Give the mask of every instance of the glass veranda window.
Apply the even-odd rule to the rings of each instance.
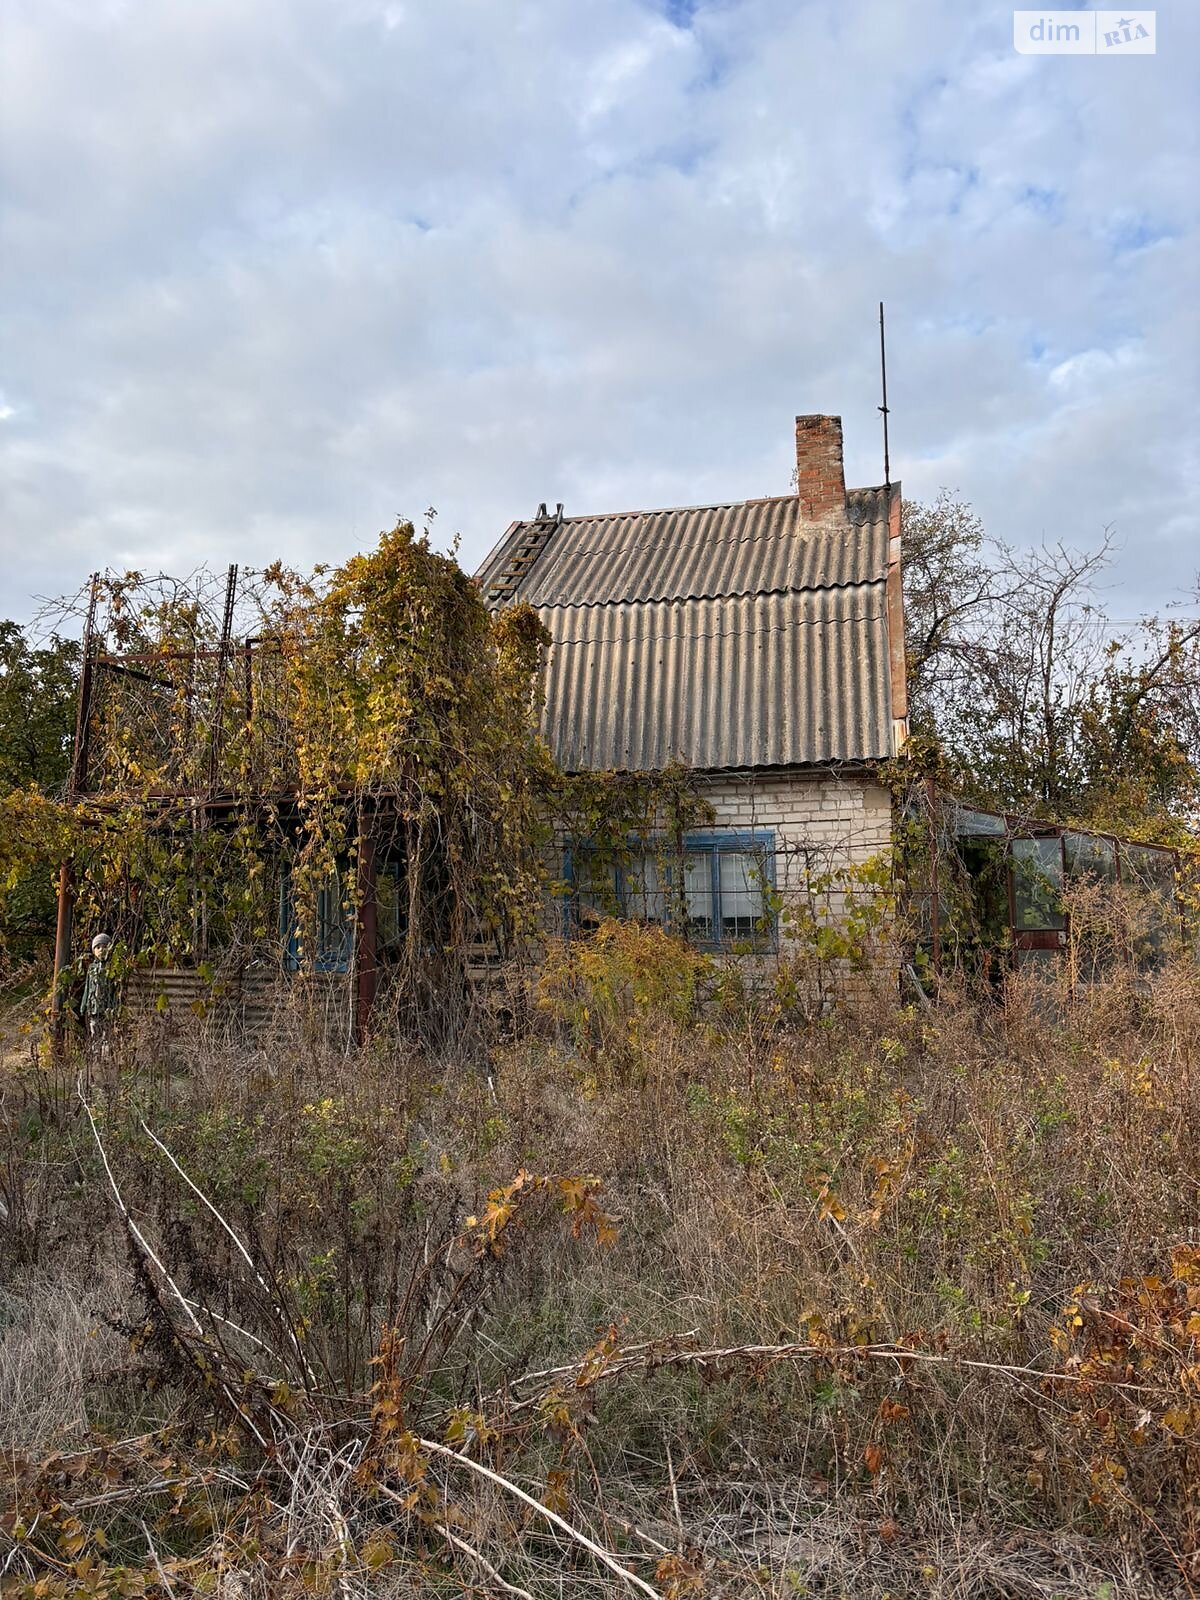
[[[1065,863],[1068,878],[1099,883],[1115,883],[1117,879],[1116,848],[1114,842],[1108,837],[1069,831],[1064,834]]]
[[[1011,848],[1014,924],[1016,930],[1062,930],[1066,925],[1062,898],[1063,878],[1063,857],[1061,839],[1054,837],[1012,840]]]
[[[1171,851],[1146,845],[1122,843],[1120,855],[1121,877],[1123,885],[1132,890],[1139,904],[1138,925],[1135,930],[1135,963],[1142,971],[1150,971],[1161,965],[1166,958],[1171,941],[1179,935],[1178,912],[1175,899],[1175,859]]]

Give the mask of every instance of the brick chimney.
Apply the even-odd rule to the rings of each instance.
[[[797,492],[804,515],[818,520],[834,512],[844,513],[846,500],[843,460],[842,425],[840,416],[810,415],[796,417]]]

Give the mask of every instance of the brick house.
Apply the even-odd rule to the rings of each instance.
[[[879,768],[907,743],[900,484],[845,489],[840,418],[816,415],[796,418],[796,491],[786,495],[692,507],[564,517],[561,507],[510,526],[476,576],[489,606],[532,605],[551,637],[541,671],[542,733],[565,772],[652,776],[682,767],[703,806],[682,832],[645,813],[635,834],[618,814],[619,852],[562,820],[550,878],[567,882],[566,927],[612,913],[671,927],[704,948],[787,952],[791,910],[823,894],[820,917],[836,923],[846,911],[837,870],[890,858],[898,808]],[[904,821],[924,823],[928,858],[906,893],[901,945],[887,923],[869,965],[892,982],[908,950],[925,953],[935,978],[949,966],[1047,968],[1065,950],[1080,971],[1086,932],[1075,941],[1066,889],[1081,879],[1129,891],[1141,906],[1132,959],[1147,970],[1184,935],[1200,941],[1181,921],[1180,858],[1170,850],[979,809],[923,785],[916,805],[910,783]],[[197,906],[193,962],[139,967],[128,984],[130,1008],[268,1024],[287,975],[304,972],[307,1005],[323,1012],[330,1037],[366,1037],[376,996],[388,985],[390,952],[403,944],[402,853],[383,835],[378,812],[360,812],[355,894],[350,892],[349,854],[315,895],[316,946],[302,955],[286,867],[279,867],[280,936],[220,943]],[[88,771],[91,726],[138,726],[166,742],[162,755],[172,785],[148,803],[168,825],[180,801],[215,831],[246,806],[219,782],[222,737],[279,738],[286,686],[271,639],[231,637],[237,568],[230,568],[219,649],[109,655],[87,625],[79,693],[73,795],[121,799],[104,778],[102,749]],[[470,946],[465,974],[486,988],[511,953],[496,940]],[[67,866],[60,875],[56,983],[70,961],[73,888]],[[271,827],[298,828],[294,789],[268,795]],[[188,717],[160,717],[164,689],[190,709]],[[867,971],[867,961],[846,962],[844,948],[821,958],[827,967]],[[140,927],[134,883],[124,915],[133,941]]]
[[[900,485],[845,489],[840,418],[806,415],[795,420],[797,490],[787,495],[685,508],[574,516],[540,507],[534,520],[512,523],[476,575],[491,605],[525,601],[535,607],[552,638],[543,674],[542,732],[565,771],[653,772],[683,762],[711,807],[712,823],[688,832],[680,858],[666,865],[653,840],[635,841],[604,887],[621,914],[668,923],[684,914],[693,939],[716,948],[770,926],[768,890],[798,889],[815,866],[861,863],[891,848],[893,799],[878,779],[878,762],[899,753],[906,739]],[[588,899],[577,868],[585,842],[565,840],[564,869]]]

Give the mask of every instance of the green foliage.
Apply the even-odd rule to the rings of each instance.
[[[265,576],[279,599],[269,612],[268,631],[279,641],[293,733],[287,762],[294,764],[303,835],[294,867],[300,902],[311,907],[315,889],[354,845],[352,795],[360,822],[365,809],[373,813],[378,844],[403,854],[404,957],[411,979],[428,949],[455,951],[481,936],[507,942],[530,926],[539,886],[534,850],[540,832],[536,785],[550,765],[534,729],[532,682],[547,635],[530,607],[515,607],[493,617],[477,588],[453,559],[436,553],[407,523],[382,536],[375,551],[308,579],[275,566]]]
[[[1194,843],[1195,833],[1189,824],[1200,798],[1200,633],[1171,619],[1163,624],[1152,618],[1141,627],[1141,659],[1130,660],[1120,642],[1109,645],[1103,668],[1091,683],[1079,717],[1083,736],[1082,812],[1096,828],[1175,845]]]
[[[75,715],[75,697],[80,655],[78,643],[52,634],[45,645],[34,646],[19,625],[7,620],[0,623],[0,794],[33,785],[48,793],[55,793],[66,780]]]
[[[576,850],[574,892],[594,898],[608,914],[618,910],[613,898],[613,871],[652,850],[662,880],[669,865],[681,863],[685,833],[713,822],[712,806],[697,790],[694,772],[679,763],[672,763],[660,771],[645,773],[609,772],[554,773],[548,776],[547,800],[560,831]],[[681,906],[668,907],[672,919],[684,923]],[[682,895],[682,874],[676,873],[677,893]]]
[[[53,634],[43,646],[34,646],[17,623],[0,621],[0,825],[0,872],[0,968],[35,957],[53,935],[55,912],[53,873],[40,851],[27,849],[25,843],[49,817],[41,798],[59,793],[68,773],[80,647],[76,643]]]
[[[897,906],[893,863],[889,854],[878,854],[856,864],[817,858],[806,861],[797,888],[771,897],[773,909],[779,914],[785,940],[774,979],[775,997],[783,1014],[798,1012],[809,1020],[823,1015],[857,981],[885,974],[885,982],[890,982],[890,951],[895,950]]]

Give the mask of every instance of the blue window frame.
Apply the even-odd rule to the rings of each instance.
[[[770,892],[775,886],[775,839],[772,831],[688,834],[679,848],[663,836],[630,840],[619,862],[601,864],[587,842],[572,845],[565,853],[564,875],[568,884],[568,932],[579,932],[608,915],[666,927],[707,948],[721,948],[737,943],[765,949],[773,943],[775,930]]]
[[[285,945],[284,964],[287,971],[310,970],[327,973],[345,973],[350,970],[354,935],[354,917],[343,873],[335,869],[317,890],[313,930],[314,950],[301,949],[300,927],[295,908],[293,881],[290,873],[285,873],[281,886],[281,922]]]

